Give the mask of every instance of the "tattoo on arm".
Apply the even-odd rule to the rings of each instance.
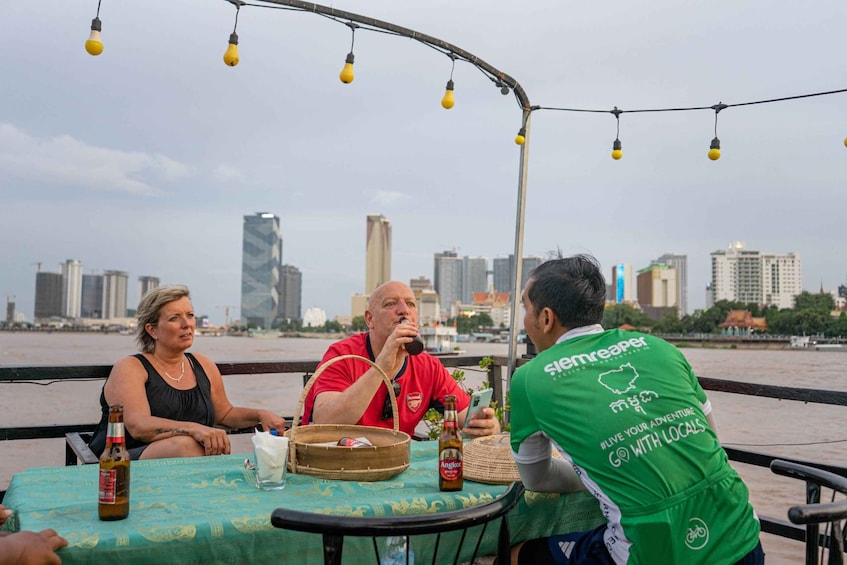
[[[170,429],[158,428],[156,431],[157,434],[170,434],[171,436],[178,435],[190,435],[189,431],[184,429],[174,428]]]

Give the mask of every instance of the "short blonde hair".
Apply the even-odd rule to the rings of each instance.
[[[190,297],[189,287],[182,285],[167,285],[153,288],[144,295],[138,305],[137,316],[136,340],[141,351],[145,353],[152,353],[155,347],[155,341],[145,328],[147,324],[156,325],[162,309],[165,305],[184,297]]]

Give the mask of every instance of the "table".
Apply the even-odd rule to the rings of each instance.
[[[390,480],[375,482],[355,482],[320,479],[305,475],[289,475],[285,489],[278,491],[259,491],[255,486],[253,472],[245,469],[244,454],[212,457],[134,461],[131,470],[131,509],[128,519],[114,522],[99,521],[97,513],[98,466],[94,465],[33,468],[14,475],[3,503],[15,512],[4,528],[14,531],[52,528],[68,539],[69,545],[59,552],[64,564],[114,561],[125,565],[136,563],[323,563],[321,535],[292,532],[274,528],[270,523],[271,512],[280,506],[330,514],[373,516],[422,514],[464,508],[491,501],[507,487],[466,481],[461,492],[443,493],[437,489],[437,442],[411,442],[411,467]],[[527,492],[509,516],[513,542],[564,532],[590,529],[604,521],[597,501],[586,493],[564,495]],[[345,538],[345,563],[373,563],[374,555],[370,539]],[[487,528],[479,555],[496,554],[496,522]],[[417,559],[422,562],[435,537],[429,540],[412,539]],[[459,538],[442,538],[439,555]],[[469,556],[474,544],[466,542]]]

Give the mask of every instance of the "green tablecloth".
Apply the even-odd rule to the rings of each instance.
[[[490,501],[505,490],[505,486],[481,484],[466,480],[462,492],[444,493],[437,489],[437,442],[412,442],[410,468],[394,478],[378,482],[356,482],[324,480],[304,475],[289,475],[285,489],[278,491],[258,491],[251,471],[244,470],[244,455],[132,462],[131,476],[131,508],[129,518],[115,522],[100,522],[97,513],[98,466],[34,468],[14,475],[3,503],[15,512],[5,527],[14,531],[52,528],[68,539],[69,546],[59,551],[64,564],[114,561],[126,565],[134,563],[323,563],[321,535],[278,530],[270,524],[270,513],[280,506],[327,514],[373,516],[424,514],[469,507]],[[587,494],[555,495],[528,492],[509,516],[513,542],[556,533],[589,529],[603,522],[597,502]],[[370,539],[345,538],[344,563],[374,563],[374,554]],[[434,536],[425,536],[412,540],[418,563],[431,558]],[[479,555],[496,554],[496,523],[487,528]],[[438,556],[454,554],[459,534],[442,539]],[[463,560],[469,558],[475,544],[466,541]]]

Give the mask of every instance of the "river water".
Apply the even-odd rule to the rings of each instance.
[[[710,396],[722,443],[779,456],[821,461],[847,467],[847,430],[844,426],[846,408],[712,392]],[[699,376],[775,385],[847,391],[847,353],[822,351],[715,349],[683,348],[683,352]],[[55,384],[47,386],[15,383],[0,384],[0,423],[1,427],[94,422],[99,416],[98,396],[103,381]],[[121,335],[22,333],[0,332],[0,366],[109,364],[137,350],[132,336]],[[197,337],[193,349],[217,361],[317,360],[333,340],[312,338]],[[228,394],[232,403],[268,408],[284,414],[294,413],[303,383],[296,374],[283,383],[279,375],[224,378]],[[754,506],[759,514],[786,520],[787,507],[804,502],[804,487],[801,482],[773,475],[767,469],[739,464],[733,464],[749,485]],[[31,466],[63,464],[63,440],[57,440],[1,442],[0,448],[0,489],[5,489],[13,473]],[[803,545],[763,534],[768,563],[803,563]],[[508,355],[507,344],[461,344],[468,354]],[[471,373],[469,381],[479,378]]]

